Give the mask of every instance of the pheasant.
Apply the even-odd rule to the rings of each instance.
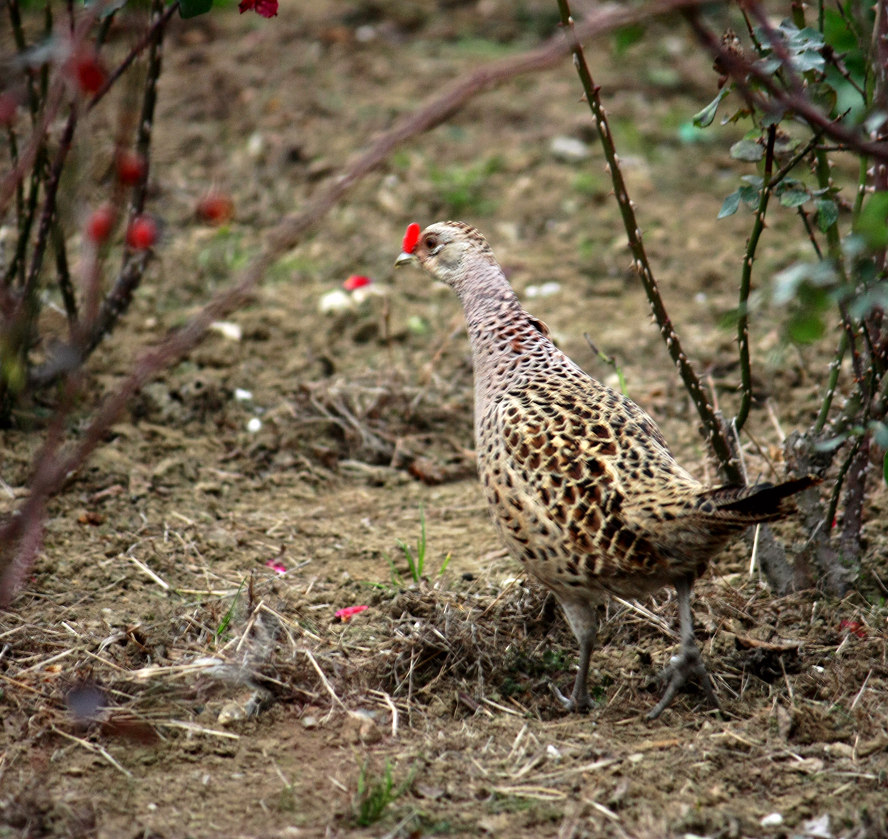
[[[642,597],[670,584],[677,592],[681,635],[680,651],[665,670],[666,691],[647,718],[657,718],[692,674],[698,677],[711,704],[719,705],[696,643],[690,603],[691,588],[714,554],[749,525],[779,519],[793,510],[789,497],[816,482],[806,477],[776,485],[706,487],[676,462],[655,422],[635,403],[589,376],[552,343],[546,326],[523,309],[483,235],[465,223],[451,221],[432,224],[420,233],[418,224],[409,225],[396,266],[416,263],[435,279],[451,285],[463,304],[473,356],[475,387],[474,423],[479,474],[494,523],[511,554],[556,595],[579,644],[578,674],[570,697],[555,692],[568,710],[585,711],[592,705],[587,686],[588,666],[598,627],[598,607],[608,595]]]

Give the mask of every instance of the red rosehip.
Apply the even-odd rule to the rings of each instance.
[[[135,250],[144,250],[149,248],[154,245],[157,239],[157,224],[154,219],[147,215],[143,215],[135,218],[132,222],[127,232],[126,240],[128,245]]]
[[[198,218],[208,223],[220,225],[230,221],[234,214],[234,205],[231,198],[221,193],[213,192],[201,199],[197,206],[196,211]]]
[[[74,69],[78,85],[85,93],[95,93],[102,87],[106,79],[106,72],[93,51],[85,51],[74,59]]]
[[[94,210],[88,219],[86,229],[87,236],[91,242],[97,245],[103,244],[109,237],[114,225],[115,216],[112,208],[106,204]]]
[[[117,175],[120,182],[126,185],[135,185],[141,180],[146,170],[146,166],[144,158],[136,152],[127,150],[119,153],[117,157]]]

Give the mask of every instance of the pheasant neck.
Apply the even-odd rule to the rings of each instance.
[[[454,284],[463,306],[473,355],[475,386],[475,406],[476,418],[482,414],[489,403],[520,383],[527,381],[531,364],[539,366],[540,362],[558,352],[523,308],[499,266],[486,263],[472,266],[465,276],[471,276],[472,282]]]

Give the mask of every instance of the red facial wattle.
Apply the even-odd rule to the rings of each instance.
[[[405,253],[413,253],[414,250],[418,242],[420,234],[420,226],[416,223],[410,223],[407,228],[402,243],[402,251]]]

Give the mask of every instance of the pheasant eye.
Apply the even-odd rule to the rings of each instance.
[[[424,242],[426,248],[430,250],[436,246],[437,242],[434,237],[427,237]]]

